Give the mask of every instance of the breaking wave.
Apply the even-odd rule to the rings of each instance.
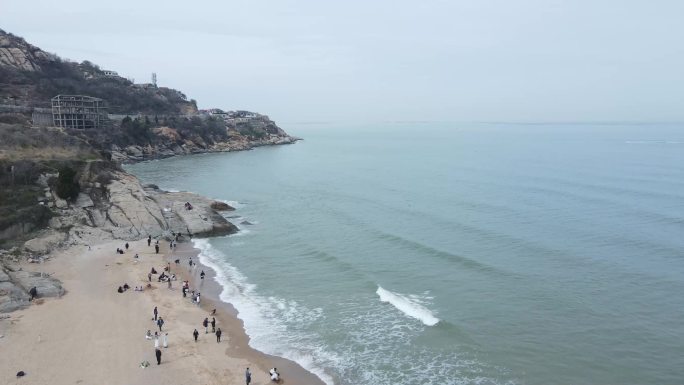
[[[380,302],[384,302],[389,303],[406,315],[419,320],[424,324],[428,326],[434,326],[440,321],[439,318],[435,317],[431,311],[413,299],[400,294],[389,291],[379,286],[376,292],[380,298]]]

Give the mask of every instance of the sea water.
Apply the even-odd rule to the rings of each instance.
[[[221,298],[236,305],[255,349],[295,360],[330,384],[674,384],[684,382],[684,126],[674,124],[602,125],[404,123],[367,125],[315,125],[284,127],[305,140],[294,145],[260,148],[252,151],[185,156],[130,165],[128,169],[144,181],[168,189],[187,190],[230,202],[237,210],[225,215],[242,230],[234,236],[196,240],[202,261],[214,267],[224,288]]]

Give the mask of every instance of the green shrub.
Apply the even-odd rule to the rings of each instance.
[[[63,199],[72,201],[76,199],[80,191],[80,186],[77,180],[76,175],[77,175],[76,171],[69,167],[65,166],[59,170],[59,174],[56,183],[55,190],[58,196]]]

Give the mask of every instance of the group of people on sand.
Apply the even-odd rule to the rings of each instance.
[[[190,294],[190,298],[193,303],[199,306],[201,299],[201,294],[199,291],[191,290],[190,289],[189,285],[189,281],[185,280],[187,281],[183,281],[182,286],[182,294],[183,298],[187,298],[189,293]]]
[[[159,332],[155,332],[153,336],[149,328],[145,336],[146,339],[153,339],[155,348],[155,356],[159,366],[161,362],[162,353],[160,349],[160,344],[163,345],[163,348],[168,348],[168,333],[165,333],[162,335],[164,322],[163,317],[160,316],[156,305],[153,310],[153,320],[159,329]]]
[[[278,369],[274,367],[269,370],[269,373],[271,381],[276,382],[280,382],[280,373],[276,370]],[[246,385],[250,385],[252,378],[252,374],[248,366],[245,371],[245,377]]]
[[[126,283],[124,283],[124,285],[118,287],[117,292],[119,293],[123,293],[130,289],[130,286]],[[139,292],[140,292],[144,291],[144,287],[142,286],[135,286],[134,291]],[[148,285],[148,289],[150,287],[149,283]]]
[[[156,305],[153,310],[153,317],[152,319],[159,330],[153,333],[148,329],[145,335],[145,340],[154,340],[155,357],[158,365],[161,365],[162,353],[162,349],[169,348],[169,333],[164,331],[165,322]],[[216,313],[216,309],[213,309],[209,316],[203,319],[202,325],[205,329],[205,334],[209,334],[209,327],[211,327],[211,333],[215,335],[217,343],[221,343],[222,333],[221,327],[217,327]],[[186,280],[182,282],[182,294],[185,299],[191,293],[190,297],[193,303],[199,305],[201,297],[201,292],[190,289],[190,282]],[[176,280],[176,275],[171,272],[171,265],[168,263],[163,272],[158,276],[157,282],[168,282],[170,287],[171,281]],[[280,382],[281,377],[276,367],[269,370],[270,379],[275,382]],[[248,367],[245,373],[246,384],[250,385],[251,379],[251,373]],[[151,282],[153,274],[158,274],[157,270],[153,266],[148,275],[148,281]],[[198,342],[200,335],[198,330],[194,329],[192,333],[194,341]],[[129,285],[126,283],[118,288],[123,292],[129,289]],[[192,258],[189,258],[189,265],[191,269],[196,266]],[[201,271],[200,278],[203,281],[206,275],[204,271]],[[134,291],[143,291],[143,287],[136,286]],[[158,240],[154,246],[158,254],[159,248]],[[152,244],[151,235],[148,239],[148,247]],[[175,262],[177,266],[181,261],[178,259]],[[124,248],[128,250],[129,246],[127,243]],[[123,249],[117,249],[117,252],[123,252]],[[151,287],[151,283],[147,283],[148,288]],[[145,361],[143,366],[150,364]],[[176,245],[172,243],[172,247]]]
[[[123,286],[119,286],[117,290],[118,293],[122,293],[130,289],[130,286],[126,283],[125,282]]]
[[[202,325],[205,329],[205,334],[209,334],[208,329],[210,324],[212,328],[212,333],[215,334],[217,343],[221,342],[222,331],[220,328],[216,328],[216,320],[214,316],[210,322],[207,316],[203,321]],[[199,332],[195,328],[193,332],[193,337],[196,343],[199,337]],[[214,309],[211,314],[215,316],[216,309]]]

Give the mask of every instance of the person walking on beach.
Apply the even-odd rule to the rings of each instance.
[[[155,244],[155,253],[158,254],[159,252],[159,245],[157,244]]]
[[[168,348],[168,333],[165,333],[163,337],[163,346],[164,348]]]
[[[218,328],[215,333],[216,334],[217,342],[218,343],[220,343],[221,337],[222,332],[220,328]]]
[[[160,347],[160,343],[158,335],[157,337],[156,335],[154,341],[155,349],[158,349]]]
[[[212,327],[212,331],[213,333],[217,330],[215,328],[216,322],[216,321],[214,317],[212,317],[211,325]]]
[[[160,366],[161,360],[162,353],[160,349],[156,348],[155,351],[156,358],[158,366],[159,364]]]
[[[164,323],[164,319],[163,321],[162,317],[159,317],[158,321],[157,319],[157,324],[159,328],[160,333],[162,331],[162,327]]]
[[[202,270],[200,274],[201,281],[202,280],[203,280],[205,276],[205,272]]]
[[[148,247],[151,246],[151,242],[152,238],[151,235],[149,235],[147,240],[148,246]]]
[[[195,342],[197,342],[199,334],[199,333],[196,328],[195,330],[194,328],[193,335]]]
[[[158,315],[158,310],[156,306],[155,306],[153,310],[154,320],[157,321]]]
[[[125,243],[125,249],[128,250],[129,248],[129,244],[127,243],[129,242]]]
[[[203,320],[203,325],[205,328],[205,334],[209,333],[208,332],[208,328],[209,322],[208,318],[205,318],[204,322]]]
[[[196,303],[199,307],[200,301],[200,293],[198,292],[196,296]]]
[[[245,375],[246,385],[250,385],[251,379],[251,373],[248,366],[245,372]]]

